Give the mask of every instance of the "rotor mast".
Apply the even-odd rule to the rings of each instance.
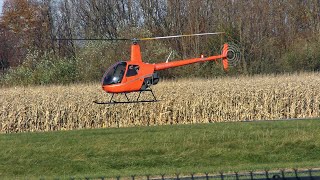
[[[141,54],[140,45],[137,43],[132,43],[131,48],[131,55],[130,59],[131,57],[130,61],[137,63],[142,62]]]

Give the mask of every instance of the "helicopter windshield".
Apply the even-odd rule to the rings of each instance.
[[[102,84],[104,85],[108,85],[121,83],[123,77],[126,69],[126,62],[120,62],[114,65],[107,71],[103,77],[103,81]]]

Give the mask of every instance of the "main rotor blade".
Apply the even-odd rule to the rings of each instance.
[[[197,36],[212,35],[224,34],[224,32],[216,32],[214,33],[207,33],[193,34],[181,35],[167,36],[159,37],[143,38],[142,38],[137,39],[143,41],[145,40],[149,40],[164,39],[175,38],[186,37]]]
[[[55,39],[53,40],[69,41],[67,40],[84,41],[90,40],[99,41],[133,41],[133,42],[149,40],[164,39],[174,38],[189,37],[196,36],[213,35],[223,34],[226,32],[216,32],[214,33],[204,33],[192,34],[180,35],[166,36],[160,37],[142,38],[137,38],[139,39],[134,38],[128,39],[130,38],[73,38],[68,38]]]
[[[55,40],[59,40],[66,41],[70,40],[83,41],[89,40],[100,41],[98,40],[105,41],[116,41],[121,40],[125,41],[130,40],[130,41],[133,39],[122,38],[116,39],[118,38],[112,39],[113,38],[108,39],[98,38],[74,38],[76,39],[68,38],[63,38],[61,39],[53,39]]]

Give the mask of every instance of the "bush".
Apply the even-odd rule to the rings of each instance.
[[[302,71],[320,71],[320,42],[319,38],[314,38],[312,39],[301,39],[296,41],[295,44],[290,47],[289,51],[283,55],[281,60],[281,64],[283,71],[287,72]]]
[[[51,52],[40,55],[38,51],[30,51],[27,55],[26,59],[23,64],[17,67],[9,69],[0,79],[0,83],[3,85],[27,85],[34,84],[38,85],[53,84],[65,84],[77,81],[77,77],[76,64],[74,60],[70,59],[63,58],[59,58]]]

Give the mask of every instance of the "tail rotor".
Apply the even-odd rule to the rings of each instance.
[[[224,43],[222,50],[222,54],[224,57],[222,61],[223,62],[223,66],[225,71],[228,71],[228,67],[230,66],[233,67],[240,63],[241,58],[241,54],[240,49],[236,44],[232,43],[226,43],[225,45]]]

